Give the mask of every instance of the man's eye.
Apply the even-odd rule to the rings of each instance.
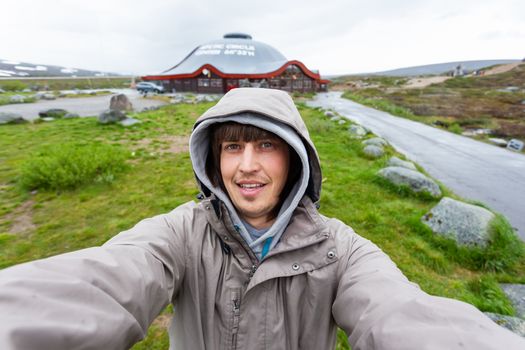
[[[266,142],[261,143],[261,148],[271,148],[273,147],[273,143],[268,141]]]
[[[228,144],[224,146],[224,149],[227,150],[236,150],[240,148],[241,147],[237,144]]]

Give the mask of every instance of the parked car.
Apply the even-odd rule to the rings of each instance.
[[[136,89],[141,93],[147,93],[151,92],[158,93],[163,93],[164,91],[164,87],[151,82],[140,82],[136,84]]]

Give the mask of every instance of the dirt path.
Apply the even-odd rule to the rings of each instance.
[[[404,88],[409,88],[407,89],[416,88],[423,88],[436,83],[441,83],[451,78],[450,76],[435,76],[431,77],[423,77],[413,78],[408,81],[403,87]]]
[[[522,64],[522,62],[518,62],[514,63],[508,64],[498,66],[485,71],[483,75],[485,76],[489,75],[498,74],[502,73],[507,72]]]

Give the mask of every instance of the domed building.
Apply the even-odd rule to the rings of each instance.
[[[309,70],[304,64],[296,60],[289,60],[277,50],[269,45],[253,40],[250,35],[239,33],[225,34],[222,40],[215,40],[199,46],[192,51],[179,63],[161,74],[141,77],[146,81],[153,81],[164,86],[167,91],[206,93],[224,93],[234,88],[241,87],[263,87],[283,90],[291,92],[305,92],[326,91],[328,80],[323,80],[318,72]]]

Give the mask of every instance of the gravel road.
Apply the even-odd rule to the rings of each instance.
[[[316,95],[315,99],[307,104],[313,106],[330,108],[349,119],[359,123],[390,142],[392,146],[412,160],[424,167],[426,171],[462,197],[483,202],[493,209],[505,215],[521,237],[525,241],[525,155],[514,152],[402,118],[364,106],[340,97],[341,92],[329,92]]]
[[[28,120],[32,120],[37,119],[40,111],[52,108],[61,108],[71,112],[79,114],[81,117],[92,116],[96,116],[103,111],[109,108],[109,103],[111,95],[100,96],[76,98],[59,98],[55,100],[42,100],[34,103],[14,104],[0,106],[0,112],[9,112],[18,113]],[[126,89],[119,90],[111,90],[115,93],[123,93],[127,95],[131,102],[135,111],[140,111],[148,107],[163,105],[165,103],[161,101],[144,98],[135,90]]]

